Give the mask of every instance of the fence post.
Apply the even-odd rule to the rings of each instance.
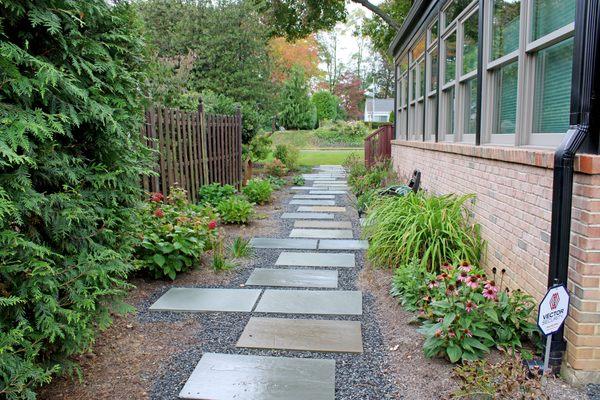
[[[243,129],[242,124],[242,117],[241,106],[238,104],[236,108],[236,129],[237,133],[236,135],[238,155],[237,154],[238,171],[238,175],[237,179],[238,183],[238,190],[241,190],[242,186],[243,179],[242,152],[243,154],[242,137],[242,133]]]
[[[203,184],[205,185],[209,183],[208,167],[207,146],[207,128],[204,107],[202,98],[200,97],[198,107],[198,114],[200,134],[201,146],[203,165]]]

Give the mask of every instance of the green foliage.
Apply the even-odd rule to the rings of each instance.
[[[268,176],[267,179],[273,189],[274,190],[278,190],[282,188],[287,182],[285,179],[275,176]]]
[[[392,27],[385,23],[378,16],[376,16],[366,19],[363,25],[364,32],[370,39],[376,51],[384,57],[389,57],[388,50],[397,32],[396,28]],[[403,23],[413,3],[411,0],[385,0],[378,6],[400,25]]]
[[[166,202],[162,202],[162,195],[154,194],[151,200],[140,210],[139,219],[142,223],[142,242],[136,252],[136,257],[139,261],[140,267],[148,271],[153,278],[158,279],[167,277],[174,280],[177,274],[191,269],[199,260],[204,251],[210,247],[215,237],[216,222],[206,214],[207,208],[192,205],[187,201],[185,190],[173,188]]]
[[[296,170],[298,166],[299,150],[295,147],[288,145],[282,144],[278,144],[275,148],[273,155],[275,159],[279,159],[285,166],[289,170]]]
[[[274,176],[278,177],[282,177],[286,175],[288,173],[288,169],[286,167],[283,162],[278,159],[274,159],[272,162],[268,163],[265,164],[265,169],[268,174]]]
[[[532,375],[523,364],[522,357],[517,354],[505,353],[500,361],[492,364],[485,360],[479,360],[465,363],[454,368],[453,373],[460,382],[460,387],[451,394],[452,399],[480,399],[484,400],[503,399],[525,400],[527,399],[546,400],[550,398],[544,391],[541,381],[541,375],[537,374]]]
[[[205,109],[208,114],[235,115],[240,109],[242,116],[242,137],[243,143],[249,143],[258,133],[265,121],[265,116],[258,112],[255,106],[246,102],[238,102],[228,96],[221,94],[217,94],[210,90],[205,90],[202,94],[202,99],[205,106]]]
[[[227,224],[245,224],[249,222],[254,215],[254,212],[252,204],[242,196],[233,196],[223,200],[218,204],[217,208],[221,221]]]
[[[423,264],[414,259],[408,264],[402,265],[396,269],[393,280],[391,294],[400,297],[403,305],[410,311],[419,310],[419,316],[423,322],[421,331],[426,337],[423,347],[425,354],[429,357],[441,356],[449,358],[451,362],[479,359],[493,347],[519,349],[522,345],[521,340],[532,335],[537,329],[529,319],[535,307],[534,299],[520,291],[515,291],[510,295],[492,280],[488,280],[482,270],[463,261],[458,268],[448,264],[442,265],[440,274],[429,273]]]
[[[391,113],[390,111],[389,119],[389,123],[393,124],[395,121],[395,113],[393,110]]]
[[[140,91],[147,76],[140,21],[126,2],[42,0],[34,2],[0,1],[0,286],[0,396],[11,399],[35,397],[34,388],[49,381],[53,375],[74,368],[73,356],[88,350],[98,330],[110,326],[111,312],[118,313],[130,309],[117,301],[128,290],[127,276],[133,268],[130,257],[137,240],[131,233],[137,230],[134,210],[142,196],[139,177],[151,170],[151,154],[139,138],[143,114]]]
[[[251,203],[262,204],[268,203],[271,199],[271,196],[273,189],[269,181],[257,178],[248,181],[246,186],[243,189],[243,193]]]
[[[340,108],[340,101],[338,97],[334,95],[328,91],[322,90],[313,94],[311,98],[312,103],[315,105],[317,112],[317,121],[321,123],[326,120],[333,121],[339,118],[338,111]]]
[[[232,269],[236,266],[226,258],[225,253],[223,247],[223,239],[219,236],[216,241],[215,244],[212,256],[212,262],[211,264],[214,271],[220,271]]]
[[[367,169],[362,160],[356,158],[348,168],[349,172],[348,183],[352,189],[353,193],[358,197],[372,190],[386,187],[398,180],[397,176],[393,169],[392,165],[390,161],[385,161],[374,164],[371,168]]]
[[[481,238],[479,225],[473,222],[465,203],[475,197],[471,195],[458,196],[454,195],[437,196],[421,192],[416,194],[412,193],[402,197],[394,196],[383,196],[373,205],[367,218],[363,236],[369,238],[370,245],[367,255],[370,261],[376,266],[391,267],[409,263],[412,259],[417,259],[430,270],[434,270],[445,262],[456,259],[460,259],[479,262],[484,248],[484,243]]]
[[[296,186],[304,186],[305,184],[305,179],[303,176],[299,175],[294,177],[293,176],[292,184]]]
[[[229,185],[222,185],[219,183],[215,182],[208,185],[205,185],[200,188],[198,192],[199,202],[202,204],[206,204],[215,207],[223,200],[236,194],[236,190],[233,186]]]
[[[288,129],[312,129],[316,126],[317,118],[317,111],[309,96],[309,86],[303,71],[299,68],[295,67],[291,70],[289,79],[285,83],[281,91],[281,106],[279,118],[281,125]]]
[[[253,162],[257,162],[261,161],[265,159],[269,156],[271,149],[272,142],[270,138],[263,134],[254,136],[248,144],[243,146],[243,156],[244,160]]]
[[[362,145],[365,137],[369,132],[367,127],[362,121],[335,121],[337,122],[325,121],[315,132],[316,136],[326,143],[332,145],[342,145],[351,146]]]
[[[252,253],[252,248],[250,245],[250,240],[242,237],[236,237],[233,242],[231,246],[231,253],[234,258],[244,258],[250,256]]]

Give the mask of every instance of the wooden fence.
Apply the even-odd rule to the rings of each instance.
[[[391,141],[393,137],[393,125],[384,125],[368,136],[364,139],[365,165],[370,168],[376,161],[391,158]]]
[[[201,102],[196,113],[160,107],[148,109],[146,113],[146,121],[142,134],[147,140],[148,146],[158,152],[157,176],[143,177],[143,186],[146,191],[168,193],[169,188],[176,185],[186,190],[191,201],[197,201],[199,188],[204,185],[215,182],[233,185],[240,189],[242,181],[242,118],[239,110],[233,115],[206,115]]]

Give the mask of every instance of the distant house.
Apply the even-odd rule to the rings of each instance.
[[[367,98],[365,103],[364,118],[364,122],[389,122],[390,114],[394,109],[394,99],[392,98],[383,99],[371,98]]]

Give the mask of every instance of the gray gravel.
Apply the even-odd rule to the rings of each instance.
[[[179,392],[204,352],[216,352],[221,353],[332,359],[336,360],[336,399],[354,399],[369,400],[398,399],[403,398],[386,374],[387,363],[385,356],[387,352],[379,326],[375,319],[374,298],[366,292],[363,296],[363,316],[309,316],[308,318],[350,320],[362,321],[364,354],[348,354],[248,349],[236,349],[235,344],[251,316],[266,316],[261,313],[208,313],[204,314],[163,312],[159,313],[149,312],[147,308],[171,286],[166,285],[138,306],[140,323],[150,323],[156,321],[175,321],[183,319],[197,319],[202,329],[197,334],[197,340],[193,346],[171,356],[154,378],[155,383],[151,391],[151,399],[176,399]],[[253,269],[260,267],[272,267],[282,250],[274,249],[257,249],[254,253],[252,263],[240,269],[228,287],[239,287],[244,284]],[[348,290],[356,290],[356,284],[359,271],[364,265],[364,252],[357,251],[357,268],[339,268],[339,289]],[[336,213],[335,220],[352,220],[355,238],[359,238],[359,229],[358,219],[349,196],[339,194],[336,198],[336,203],[348,207],[349,213]],[[294,220],[283,220],[278,218],[279,232],[274,232],[272,236],[287,237],[293,226]],[[298,206],[288,204],[295,192],[291,191],[282,197],[281,213],[295,211]],[[305,318],[307,316],[285,314],[269,314],[270,317]]]

